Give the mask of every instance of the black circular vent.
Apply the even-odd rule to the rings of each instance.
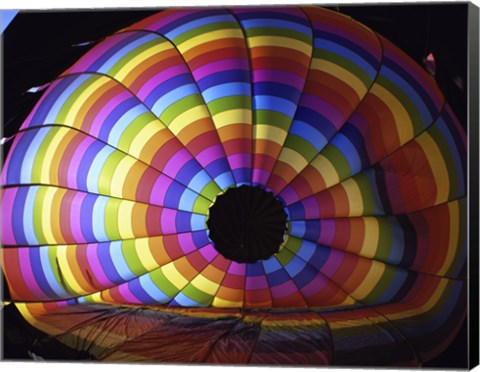
[[[224,194],[218,196],[214,204],[210,209],[207,224],[210,231],[209,236],[217,250],[226,258],[239,262],[250,263],[265,259],[278,252],[280,245],[283,241],[286,225],[287,216],[280,201],[276,199],[272,193],[266,191],[259,187],[241,186],[242,187],[228,189]]]

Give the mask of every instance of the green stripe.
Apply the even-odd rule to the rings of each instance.
[[[113,182],[113,176],[117,167],[121,160],[127,156],[119,151],[113,151],[106,160],[99,175],[98,182],[98,193],[105,195],[111,195],[111,186]]]
[[[200,95],[196,94],[192,94],[194,95],[187,96],[177,101],[165,109],[160,115],[160,120],[168,126],[173,120],[183,113],[187,111],[192,108],[199,106],[203,106],[204,103]]]
[[[288,132],[292,122],[292,118],[284,114],[275,111],[269,110],[256,110],[253,112],[254,116],[254,124],[266,124],[274,126],[282,129]]]
[[[43,225],[50,225],[52,221],[44,221],[42,217],[42,211],[44,207],[45,199],[45,195],[48,187],[40,186],[35,196],[33,211],[33,224],[35,235],[37,239],[40,244],[47,243],[46,238],[43,231]],[[30,190],[34,190],[31,187]]]
[[[309,162],[313,160],[318,154],[318,152],[314,146],[305,138],[298,136],[294,134],[289,134],[285,142],[284,146],[293,150],[298,153],[302,156]]]
[[[239,30],[238,24],[235,22],[218,22],[209,24],[199,27],[195,27],[194,29],[187,31],[171,40],[174,44],[178,45],[193,38],[204,34],[210,32],[218,30],[229,30],[227,29],[235,30]]]
[[[210,305],[214,297],[202,291],[195,287],[194,287],[192,283],[190,283],[186,285],[186,287],[180,292],[191,299],[196,302],[197,302],[202,305],[206,305],[206,306]]]
[[[251,96],[236,95],[217,99],[208,103],[208,107],[209,111],[212,116],[222,112],[234,109],[251,109]]]
[[[331,144],[328,144],[321,153],[324,156],[330,161],[338,174],[340,181],[342,181],[350,177],[352,173],[350,166],[347,160],[338,148]]]
[[[109,198],[108,202],[106,203],[104,215],[104,223],[105,231],[110,240],[120,240],[121,236],[119,231],[118,220],[120,203],[123,202],[119,199],[113,198]],[[126,216],[126,218],[130,218],[132,216]]]
[[[179,291],[170,281],[163,273],[160,268],[155,270],[149,273],[149,274],[152,280],[159,289],[164,293],[171,298],[175,297],[179,292]]]
[[[133,273],[137,276],[144,274],[147,270],[146,269],[141,262],[138,256],[136,248],[136,240],[132,239],[122,241],[121,247],[122,253],[128,266],[132,273]]]
[[[313,43],[311,35],[307,35],[304,33],[291,29],[285,28],[263,27],[256,27],[252,28],[245,29],[245,33],[247,36],[249,38],[261,36],[277,36],[284,37],[295,40],[301,41],[311,46]]]
[[[120,137],[118,143],[117,148],[128,153],[129,153],[130,147],[133,141],[137,135],[146,125],[154,120],[158,121],[158,126],[161,128],[166,127],[150,112],[145,112],[140,115],[133,120],[131,122],[124,131]],[[160,148],[162,144],[158,143],[158,148]]]
[[[30,183],[41,183],[42,170],[42,166],[45,162],[45,156],[47,152],[51,145],[52,141],[54,137],[59,131],[59,127],[50,127],[46,136],[44,138],[37,150],[35,154],[35,158],[32,166],[32,170],[31,179]],[[47,172],[49,172],[51,168],[47,167]],[[48,180],[50,177],[48,174]]]

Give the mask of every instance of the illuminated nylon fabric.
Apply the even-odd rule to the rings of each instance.
[[[439,354],[452,339],[466,314],[466,170],[466,135],[431,77],[391,43],[348,17],[320,8],[276,8],[200,9],[167,9],[101,41],[51,84],[19,130],[2,172],[2,219],[3,269],[15,304],[30,323],[74,348],[89,351],[96,359],[239,363],[416,365]],[[279,252],[268,259],[247,264],[227,260],[215,250],[206,230],[209,209],[216,197],[229,188],[243,185],[262,186],[284,204],[288,219],[287,234]],[[132,305],[151,306],[140,310]]]

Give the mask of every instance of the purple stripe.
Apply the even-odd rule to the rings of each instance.
[[[91,267],[97,281],[101,283],[103,289],[105,289],[113,286],[115,283],[111,282],[105,274],[103,268],[100,263],[97,251],[98,249],[98,244],[94,243],[92,244],[88,244],[86,250],[86,254],[88,262]]]
[[[302,76],[284,71],[271,69],[258,69],[253,71],[253,83],[264,82],[273,82],[288,85],[295,88],[299,91],[302,91],[304,87],[306,74],[302,74]]]
[[[328,278],[332,278],[335,274],[341,265],[343,261],[345,254],[342,252],[331,250],[329,256],[327,260],[323,265],[321,269],[322,274],[326,275]]]
[[[111,98],[108,102],[106,102],[102,108],[98,113],[92,123],[89,133],[93,136],[98,138],[103,126],[105,123],[106,119],[111,112],[117,107],[125,101],[132,98],[132,94],[125,90]]]
[[[132,292],[131,292],[127,282],[118,286],[118,291],[123,298],[125,299],[126,303],[131,304],[142,304],[142,302],[134,296]]]
[[[2,219],[1,230],[1,240],[2,244],[9,245],[14,245],[18,244],[15,239],[12,223],[12,212],[17,192],[17,188],[12,188],[10,189],[4,189],[0,207]]]
[[[317,242],[323,245],[331,245],[335,237],[335,227],[336,225],[334,220],[322,219],[320,222],[320,235]]]
[[[266,185],[267,182],[270,176],[270,173],[271,172],[256,168],[254,170],[253,168],[252,178],[252,182],[255,184],[262,185]]]
[[[176,219],[176,211],[172,209],[166,208],[164,208],[161,213],[160,221],[161,231],[162,235],[169,234],[173,234],[177,232],[176,223],[175,225]]]
[[[317,112],[327,119],[330,122],[338,129],[343,125],[346,119],[339,110],[327,102],[313,95],[307,94],[303,94],[299,106],[300,106],[309,108]]]
[[[246,168],[250,168],[251,166],[251,154],[249,153],[237,153],[239,154],[235,154],[227,156],[228,161],[232,170]]]
[[[164,166],[163,173],[173,178],[174,178],[184,165],[192,159],[191,155],[190,155],[186,149],[181,149],[174,155],[171,158]]]
[[[241,58],[234,59],[224,59],[206,64],[199,67],[193,71],[194,80],[198,81],[205,77],[212,75],[219,72],[231,70],[242,70],[249,71],[249,66],[246,60]]]
[[[201,249],[199,251],[206,261],[210,263],[217,257],[219,253],[218,252],[213,246],[212,244],[208,244],[208,245]]]
[[[165,205],[164,204],[165,195],[166,195],[168,189],[173,182],[173,180],[169,178],[164,175],[160,175],[155,182],[150,197],[150,204],[161,206]]]
[[[68,166],[67,183],[69,188],[78,189],[77,179],[78,175],[79,167],[85,153],[88,148],[95,140],[90,137],[85,137],[80,143],[74,153],[70,161],[69,168]]]
[[[73,198],[72,198],[70,214],[70,228],[75,241],[75,242],[80,243],[86,242],[86,240],[82,233],[81,228],[82,221],[81,220],[81,206],[87,194],[79,192],[75,194]]]
[[[48,296],[44,293],[38,285],[33,273],[32,268],[32,264],[30,259],[29,248],[24,249],[18,249],[18,254],[20,265],[20,269],[25,282],[27,286],[33,295],[38,299],[44,299]]]
[[[280,196],[286,205],[289,205],[294,203],[298,201],[299,197],[295,191],[294,188],[289,185],[287,185],[284,190],[280,193]]]
[[[137,91],[136,95],[141,101],[145,101],[146,99],[156,87],[168,80],[178,75],[185,74],[189,74],[188,68],[184,65],[175,65],[164,70],[154,75]]]
[[[177,239],[178,239],[179,244],[183,252],[186,254],[190,253],[200,248],[201,247],[197,247],[194,241],[191,233],[185,233],[183,234],[179,234]]]
[[[267,288],[269,287],[268,282],[265,276],[263,275],[261,276],[247,276],[246,278],[245,285],[245,289],[248,290],[262,289]]]
[[[241,276],[245,276],[246,270],[246,264],[244,263],[238,263],[234,261],[232,261],[227,271],[229,274]]]
[[[323,290],[326,285],[327,285],[328,281],[326,277],[320,273],[318,273],[318,275],[314,278],[306,285],[302,287],[301,291],[305,298],[306,297],[310,297],[318,293]]]
[[[213,145],[197,154],[196,158],[200,164],[204,165],[212,163],[214,161],[224,157],[223,147],[220,145]]]
[[[24,122],[20,128],[20,130],[27,128],[31,126],[31,122],[35,115],[39,107],[41,107],[44,101],[48,98],[50,98],[49,96],[51,92],[55,87],[61,83],[62,79],[58,79],[51,83],[51,84],[47,90],[43,94],[39,100],[36,104],[34,108],[27,117]]]

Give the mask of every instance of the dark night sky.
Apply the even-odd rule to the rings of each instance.
[[[3,137],[14,135],[42,93],[31,94],[25,93],[29,88],[47,83],[59,75],[88,50],[91,46],[72,47],[72,45],[88,41],[98,40],[124,27],[157,11],[145,8],[140,10],[59,12],[21,12],[13,21],[3,35],[3,110],[4,120]],[[436,80],[462,123],[466,126],[467,110],[466,86],[467,82],[467,3],[445,4],[438,4],[422,5],[378,5],[330,7],[350,16],[363,23],[384,36],[406,52],[419,63],[430,51],[435,55],[437,68]],[[427,365],[427,367],[455,368],[466,368],[467,332],[465,324],[452,346],[441,356]],[[3,150],[8,150],[7,144]]]

